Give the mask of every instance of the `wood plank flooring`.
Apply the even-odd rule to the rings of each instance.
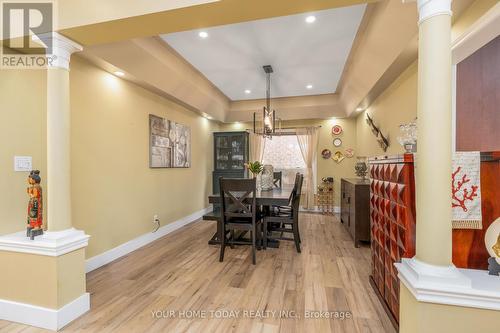
[[[257,266],[251,265],[251,249],[245,245],[226,249],[224,263],[218,263],[219,247],[206,245],[215,229],[215,222],[198,221],[87,275],[87,288],[91,295],[91,311],[64,328],[63,332],[278,332],[394,332],[393,327],[369,284],[370,260],[370,247],[354,248],[352,240],[336,217],[313,214],[301,214],[300,227],[302,239],[302,254],[296,253],[293,242],[282,241],[280,248],[257,252]],[[0,320],[0,332],[48,332],[43,330]],[[311,316],[339,315],[340,311],[347,311],[351,314],[350,318],[305,318],[306,311]]]

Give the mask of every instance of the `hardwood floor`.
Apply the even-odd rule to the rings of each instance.
[[[300,218],[300,228],[302,240],[302,254],[296,253],[293,242],[282,241],[280,248],[257,252],[257,266],[251,265],[251,247],[242,246],[226,249],[224,263],[218,263],[219,251],[218,246],[208,246],[207,241],[215,229],[215,223],[202,221],[194,223],[87,275],[87,288],[91,294],[91,311],[64,328],[63,332],[284,332],[394,332],[393,327],[369,284],[370,260],[370,247],[354,248],[352,240],[337,218],[314,214],[302,214]],[[0,332],[45,332],[39,329],[23,325],[0,321]],[[329,314],[335,316],[334,312],[349,311],[352,317],[341,320],[337,318],[308,319],[304,318],[306,311],[324,311],[307,313],[314,316]],[[188,319],[188,316],[203,316],[207,318]],[[217,318],[225,314],[227,318]]]

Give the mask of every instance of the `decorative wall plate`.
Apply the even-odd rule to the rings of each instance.
[[[333,145],[336,147],[340,147],[342,144],[342,140],[339,138],[335,138],[333,141]]]
[[[321,154],[324,159],[328,159],[331,158],[332,153],[331,152],[329,149],[323,149],[321,153]]]
[[[339,135],[341,134],[343,130],[341,126],[339,125],[334,125],[332,128],[332,134],[335,135]]]
[[[345,156],[348,158],[352,158],[354,155],[354,150],[353,148],[349,148],[345,150]]]
[[[337,151],[333,154],[335,155],[331,158],[336,162],[339,163],[345,158],[344,154],[340,151]]]

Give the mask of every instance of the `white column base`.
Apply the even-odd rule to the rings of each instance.
[[[24,324],[51,330],[57,331],[72,321],[89,311],[90,307],[90,297],[89,293],[85,293],[73,301],[67,304],[58,310],[5,300],[0,300],[0,319]]]
[[[402,263],[396,263],[395,265],[399,272],[398,276],[400,280],[409,290],[418,301],[432,303],[495,310],[500,310],[500,278],[497,276],[492,276],[486,271],[467,269],[457,269],[454,265],[446,267],[430,265],[414,258],[410,259],[402,259]]]
[[[59,256],[87,246],[90,236],[83,231],[72,228],[66,230],[55,232],[46,232],[42,235],[38,236],[33,240],[26,236],[26,231],[23,231],[7,235],[0,236],[0,251],[9,251],[51,256]]]

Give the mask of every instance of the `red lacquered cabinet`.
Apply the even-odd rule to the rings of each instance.
[[[413,154],[403,154],[405,155],[374,157],[369,159],[370,191],[370,215],[372,262],[372,283],[396,325],[399,320],[399,282],[397,270],[394,265],[395,262],[400,262],[401,258],[412,258],[415,254],[415,229],[416,225],[415,212],[415,198],[414,161]]]

